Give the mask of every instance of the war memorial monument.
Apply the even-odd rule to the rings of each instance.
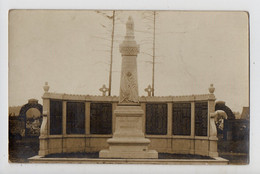
[[[126,34],[123,41],[120,46],[120,51],[122,59],[120,89],[119,96],[106,96],[107,88],[104,86],[99,90],[103,92],[103,96],[79,95],[74,95],[49,92],[49,86],[47,82],[45,84],[43,97],[43,119],[41,127],[39,140],[40,144],[38,156],[33,157],[28,160],[31,162],[70,162],[103,163],[137,163],[182,164],[227,164],[228,161],[219,157],[217,144],[218,140],[215,122],[215,114],[216,99],[214,93],[215,87],[211,84],[209,88],[209,93],[201,95],[175,96],[138,96],[137,57],[140,48],[138,44],[135,40],[134,29],[134,20],[130,16],[126,24]],[[95,152],[99,152],[99,158],[95,159],[91,159],[83,158],[79,159],[57,158],[44,158],[50,154],[73,153],[77,152],[88,153]],[[198,160],[158,159],[158,153],[201,155],[211,157],[207,160]],[[147,87],[146,91],[150,94],[151,89]]]

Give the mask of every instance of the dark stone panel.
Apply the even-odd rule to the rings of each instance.
[[[206,102],[196,102],[195,105],[195,135],[198,136],[207,136],[208,122],[208,103]]]
[[[93,134],[111,134],[112,132],[112,103],[91,103],[90,108],[90,133]]]
[[[173,113],[172,124],[172,131],[173,135],[190,135],[191,133],[191,103],[173,103],[173,110],[172,115]]]
[[[67,102],[67,110],[66,108],[67,113],[66,118],[66,133],[69,134],[85,134],[85,103],[83,102]]]
[[[168,113],[167,104],[153,103],[147,103],[146,106],[146,134],[155,135],[166,135],[167,133],[167,124],[168,118],[167,120]]]
[[[50,133],[51,135],[55,135],[62,134],[62,101],[56,100],[50,100]]]

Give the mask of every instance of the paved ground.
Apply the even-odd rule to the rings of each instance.
[[[19,163],[26,163],[28,162],[28,158],[32,157],[38,154],[39,146],[38,138],[29,138],[21,140],[14,141],[16,140],[10,140],[9,149],[9,158],[10,162]],[[222,148],[226,145],[225,143],[221,143],[220,147],[221,151],[219,152],[220,156],[226,159],[230,160],[230,164],[236,165],[247,164],[249,163],[249,158],[248,153],[245,153],[233,152],[226,148]],[[177,154],[159,153],[159,159],[210,159],[210,157],[203,156],[197,155],[187,155]],[[56,154],[55,157],[69,157],[74,158],[72,157],[85,158],[98,158],[98,154],[97,152],[95,153],[82,153],[60,154]],[[241,148],[241,143],[236,142],[233,144],[240,144],[239,148]],[[49,155],[49,157],[54,157],[53,155]],[[234,145],[231,146],[234,147]]]

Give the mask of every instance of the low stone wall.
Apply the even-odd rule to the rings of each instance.
[[[40,147],[39,155],[44,156],[48,154],[78,152],[97,152],[103,149],[108,149],[107,139],[112,137],[112,135],[115,130],[115,118],[114,111],[118,102],[118,97],[113,96],[104,96],[74,95],[51,93],[46,92],[43,97],[43,121],[41,126]],[[155,150],[162,153],[193,154],[204,155],[214,157],[218,156],[217,149],[217,133],[214,120],[215,104],[215,97],[213,93],[209,94],[184,96],[153,97],[140,97],[140,103],[143,110],[145,111],[146,105],[149,103],[167,103],[168,109],[166,131],[165,135],[145,135],[146,138],[150,139],[149,149]],[[91,134],[90,113],[90,106],[92,102],[104,102],[112,104],[112,134]],[[191,103],[191,122],[190,135],[173,135],[172,115],[173,113],[172,108],[173,104],[180,102]],[[67,134],[66,127],[67,129],[66,122],[67,103],[70,102],[78,102],[85,103],[85,117],[83,114],[85,125],[83,134]],[[58,135],[52,135],[50,132],[50,100],[57,100],[61,101],[62,110],[61,129],[61,133]],[[204,132],[202,136],[196,136],[197,134],[195,131],[196,124],[195,115],[196,102],[202,102],[207,103],[207,113],[206,132]],[[146,114],[144,111],[143,119],[143,132],[145,132],[145,124]]]
[[[112,138],[112,135],[97,136],[89,135],[83,135],[81,136],[51,136],[48,138],[40,138],[40,140],[47,140],[48,148],[48,154],[62,153],[81,152],[97,152],[103,149],[108,149],[107,139]],[[192,138],[182,137],[178,137],[170,136],[172,137],[164,136],[156,136],[158,137],[150,136],[146,136],[146,138],[150,139],[151,143],[150,142],[149,148],[157,151],[161,153],[166,153],[189,154],[195,154],[200,155],[209,156],[209,139],[207,138],[196,137]]]

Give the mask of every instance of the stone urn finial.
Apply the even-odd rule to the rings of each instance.
[[[212,85],[214,84],[210,84],[210,87],[208,89],[211,94],[213,94],[215,90],[214,86]]]
[[[45,85],[43,87],[44,91],[47,92],[48,92],[50,87],[49,88],[48,82],[45,82]]]

